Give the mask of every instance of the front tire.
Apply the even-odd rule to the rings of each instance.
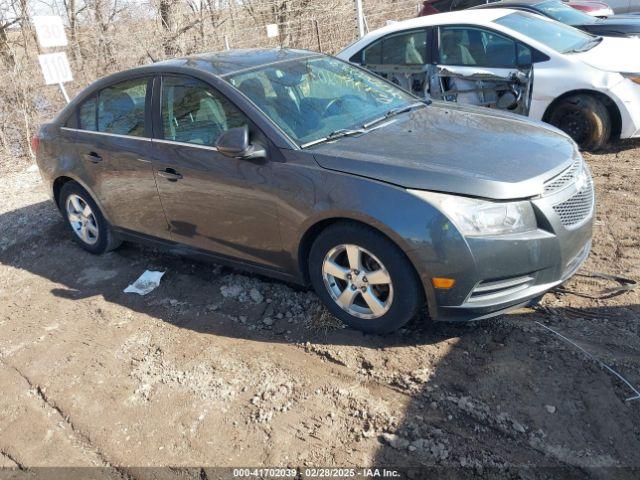
[[[93,254],[102,254],[118,247],[122,243],[114,235],[112,230],[95,202],[85,189],[76,182],[70,181],[62,187],[59,198],[59,207],[68,227],[74,238],[83,249]]]
[[[409,322],[424,304],[424,294],[416,273],[404,253],[389,239],[380,233],[366,226],[354,223],[342,222],[330,226],[320,233],[312,246],[309,258],[309,273],[311,282],[317,294],[332,314],[348,326],[369,333],[381,334],[397,330]]]
[[[550,115],[549,122],[569,135],[582,149],[594,151],[598,150],[605,146],[609,140],[611,133],[611,121],[609,113],[602,101],[592,95],[579,94],[570,96],[562,100],[555,106]]]

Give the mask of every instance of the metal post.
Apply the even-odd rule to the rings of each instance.
[[[318,20],[314,20],[315,28],[317,37],[318,49],[319,52],[322,53],[322,46],[320,33]]]
[[[359,37],[362,38],[365,34],[365,28],[363,11],[362,0],[355,0],[356,16],[357,16],[358,30]]]
[[[63,83],[59,83],[59,86],[62,93],[67,103],[70,103],[70,100]]]

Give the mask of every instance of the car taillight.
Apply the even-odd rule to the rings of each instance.
[[[37,154],[40,143],[40,138],[36,135],[34,135],[31,139],[30,143],[31,147],[31,149],[34,155]]]

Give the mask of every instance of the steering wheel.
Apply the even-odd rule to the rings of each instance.
[[[345,106],[350,102],[357,102],[358,104],[362,103],[362,99],[355,95],[345,95],[347,96],[335,98],[329,101],[325,107],[322,113],[322,117],[336,115],[341,113],[335,109]]]
[[[338,107],[343,103],[343,99],[339,98],[335,98],[331,100],[330,100],[325,107],[322,113],[322,117],[331,116],[336,114],[338,112],[332,112],[332,110]]]

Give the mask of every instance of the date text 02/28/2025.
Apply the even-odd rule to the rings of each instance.
[[[387,469],[369,468],[358,469],[352,468],[307,468],[300,470],[293,468],[236,468],[232,470],[234,477],[286,478],[299,476],[302,478],[388,478],[400,477],[400,473],[396,470]]]

